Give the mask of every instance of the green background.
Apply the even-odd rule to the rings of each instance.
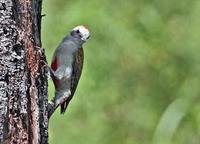
[[[59,108],[51,119],[49,125],[49,140],[50,144],[156,144],[200,144],[200,70],[200,0],[100,0],[43,0],[43,14],[47,14],[42,20],[42,42],[49,64],[54,51],[63,37],[74,27],[80,24],[86,24],[91,32],[91,38],[84,46],[85,57],[83,73],[74,97],[69,106],[65,115],[59,115]],[[49,94],[51,98],[54,94],[54,87],[51,80],[49,80]]]

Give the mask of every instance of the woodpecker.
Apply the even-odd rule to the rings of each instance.
[[[64,114],[68,105],[74,94],[80,78],[83,66],[84,54],[82,46],[89,38],[90,36],[90,32],[83,24],[72,29],[72,31],[68,35],[64,37],[62,41],[56,49],[53,56],[50,70],[51,76],[52,79],[55,87],[55,95],[53,99],[49,104],[48,108],[49,118],[55,110],[60,104],[61,108],[61,114]]]

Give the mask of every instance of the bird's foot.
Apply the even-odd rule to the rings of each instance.
[[[49,80],[52,72],[52,70],[46,61],[42,60],[40,60],[41,61],[39,62],[43,64],[42,68],[43,70],[43,66],[46,70],[47,72],[47,76]]]
[[[52,114],[53,114],[56,109],[56,106],[54,102],[53,101],[49,101],[51,102],[48,102],[48,118],[50,118]]]

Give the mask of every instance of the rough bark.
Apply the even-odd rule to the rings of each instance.
[[[47,106],[48,102],[47,97],[47,73],[44,65],[46,60],[44,55],[44,51],[41,47],[40,33],[41,23],[41,0],[0,0],[0,143],[17,144],[35,144],[40,143],[44,144],[48,143],[48,123]]]

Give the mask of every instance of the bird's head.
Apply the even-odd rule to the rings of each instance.
[[[71,31],[71,35],[74,37],[79,38],[83,41],[85,42],[89,39],[90,35],[90,33],[86,26],[82,25],[81,25],[79,26],[78,26],[72,29],[74,30]]]

